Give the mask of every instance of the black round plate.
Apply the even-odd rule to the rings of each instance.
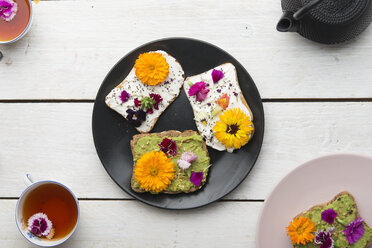
[[[238,61],[220,48],[202,41],[185,38],[169,38],[155,41],[144,45],[134,50],[121,59],[111,70],[104,80],[97,94],[93,112],[92,125],[94,141],[98,155],[103,165],[110,176],[125,192],[143,202],[156,207],[168,209],[190,209],[200,207],[213,202],[225,196],[237,187],[246,177],[254,165],[259,154],[263,140],[264,128],[264,114],[262,102],[258,91],[253,81],[248,73]],[[156,50],[164,50],[177,59],[183,67],[186,77],[201,73],[214,67],[227,62],[233,63],[237,70],[240,86],[244,96],[254,115],[255,135],[247,145],[233,153],[220,152],[208,147],[212,165],[206,183],[202,189],[190,194],[182,194],[171,195],[163,194],[153,195],[149,193],[137,193],[132,190],[130,184],[133,166],[130,142],[133,136],[138,133],[135,128],[116,112],[107,107],[104,101],[106,95],[123,80],[133,67],[135,61],[139,54]],[[193,111],[182,88],[180,95],[159,118],[152,132],[158,132],[170,130],[197,130],[193,118]]]

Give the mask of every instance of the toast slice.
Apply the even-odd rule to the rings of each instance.
[[[313,222],[315,226],[316,232],[322,231],[326,231],[334,227],[334,230],[331,236],[334,242],[334,247],[353,248],[362,248],[369,247],[372,243],[372,230],[364,220],[362,225],[365,227],[365,231],[361,239],[359,239],[355,244],[349,244],[344,233],[347,225],[357,218],[361,217],[359,213],[357,205],[354,198],[351,193],[344,191],[338,194],[331,200],[325,203],[319,204],[312,207],[308,210],[299,214],[294,218],[305,217],[310,218],[311,222]],[[334,220],[333,224],[330,224],[324,221],[321,216],[322,212],[328,209],[334,209],[337,214],[336,218]],[[299,244],[293,244],[293,247],[298,248],[319,248],[319,244],[315,244],[314,242],[310,242],[305,245]]]
[[[135,104],[135,98],[140,99],[144,97],[149,97],[151,93],[160,95],[163,100],[158,104],[158,109],[152,108],[153,113],[148,112],[145,116],[146,119],[138,126],[135,128],[142,133],[147,133],[151,131],[160,116],[178,96],[184,81],[184,72],[179,62],[173,57],[166,52],[161,50],[156,51],[151,51],[162,54],[169,66],[169,74],[163,82],[154,86],[142,83],[136,75],[134,66],[132,69],[123,81],[117,86],[106,96],[105,101],[106,105],[121,115],[128,120],[128,115],[127,110],[138,110],[141,108]],[[125,102],[121,99],[121,95],[124,90],[130,95]]]
[[[174,162],[175,168],[175,178],[166,190],[159,193],[171,194],[186,193],[190,193],[202,188],[206,181],[207,176],[210,164],[210,159],[206,145],[201,136],[197,134],[197,132],[191,130],[187,130],[183,132],[172,130],[158,133],[144,134],[140,134],[134,135],[130,143],[131,147],[134,165],[133,166],[133,171],[139,158],[144,154],[151,151],[158,151],[161,149],[158,145],[165,137],[174,140],[177,145],[177,155],[171,157],[171,161]],[[198,156],[197,160],[193,162],[189,169],[183,170],[179,167],[177,162],[184,151],[192,151]],[[203,178],[199,186],[196,186],[189,180],[191,171],[199,172],[204,171]],[[134,192],[143,193],[145,192],[136,181],[133,172],[131,182],[131,186]]]
[[[229,98],[228,106],[225,110],[236,108],[240,108],[244,113],[252,122],[251,126],[254,128],[253,121],[253,114],[244,97],[240,88],[236,69],[234,65],[230,63],[225,63],[209,70],[203,73],[186,78],[185,82],[183,86],[185,92],[192,107],[194,115],[194,119],[198,130],[205,140],[207,145],[219,151],[227,150],[231,153],[235,148],[226,148],[216,137],[212,129],[219,120],[219,114],[214,114],[214,112],[218,107],[217,100],[224,96],[226,94]],[[204,101],[197,101],[196,97],[188,94],[189,90],[194,84],[200,82],[206,82],[206,87],[209,91]],[[212,71],[214,70],[222,71],[224,75],[217,83],[213,83]],[[253,137],[254,131],[249,134],[249,140]]]

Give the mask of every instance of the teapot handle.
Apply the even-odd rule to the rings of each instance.
[[[314,0],[312,1],[298,10],[297,12],[293,14],[293,18],[296,20],[298,20],[302,19],[305,14],[310,10],[323,1],[324,0]]]

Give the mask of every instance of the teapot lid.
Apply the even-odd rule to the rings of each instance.
[[[355,18],[359,17],[363,12],[363,11],[367,6],[369,0],[325,0],[320,3],[313,9],[309,13],[313,18],[321,22],[329,24],[342,24],[351,21]],[[304,5],[314,0],[301,0]]]

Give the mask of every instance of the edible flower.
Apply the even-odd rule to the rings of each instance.
[[[334,230],[334,228],[330,228],[329,227],[328,232],[326,232],[323,230],[319,231],[321,232],[316,232],[315,235],[314,243],[321,246],[318,248],[333,248],[334,246],[334,242],[331,236]]]
[[[334,209],[331,208],[331,209],[324,210],[321,214],[321,219],[329,224],[333,224],[335,219],[337,216],[337,214]]]
[[[183,152],[183,154],[181,156],[180,160],[178,160],[178,166],[184,170],[188,169],[191,165],[192,162],[198,159],[198,156],[194,154],[194,153],[190,151],[185,151],[187,152]]]
[[[162,142],[158,144],[160,148],[160,150],[169,156],[169,155],[174,156],[177,154],[177,146],[175,141],[171,139],[165,138],[161,141]]]
[[[145,84],[153,86],[161,83],[165,80],[169,73],[169,66],[167,62],[165,57],[160,53],[156,52],[149,52],[147,53],[140,54],[135,63],[134,67],[136,76]]]
[[[363,219],[359,218],[357,218],[347,225],[345,230],[344,231],[346,237],[349,244],[353,244],[357,242],[363,235],[365,231],[365,228],[363,224]]]
[[[249,136],[253,134],[254,130],[254,125],[246,114],[238,108],[233,108],[235,109],[230,109],[226,110],[223,114],[219,115],[219,121],[217,121],[215,125],[212,129],[217,139],[227,148],[234,148],[238,149],[247,144],[249,140]]]
[[[160,151],[153,151],[146,153],[140,157],[137,162],[134,169],[134,175],[135,179],[142,189],[146,191],[150,191],[156,193],[166,190],[171,183],[175,176],[174,163],[166,155],[166,154]]]
[[[209,115],[208,114],[205,110],[202,110],[200,111],[196,114],[194,119],[197,121],[200,121],[204,124],[202,125],[206,125],[207,119],[209,119]]]
[[[203,178],[204,172],[192,172],[190,177],[190,181],[196,186],[199,186]]]
[[[28,219],[28,230],[35,235],[39,237],[47,236],[51,233],[52,227],[52,223],[48,218],[46,214],[42,213],[37,213],[33,215]]]
[[[183,152],[181,156],[181,159],[185,161],[190,162],[190,163],[198,159],[198,156],[192,152],[190,151],[185,151],[187,152]]]
[[[179,161],[178,159],[178,164],[180,168],[184,170],[188,169],[191,165],[191,163],[187,161],[180,159]]]
[[[17,12],[18,8],[17,3],[12,0],[0,0],[0,18],[2,17],[4,20],[9,22],[10,21],[14,18]]]
[[[129,109],[125,112],[127,112],[127,117],[126,117],[128,121],[134,125],[135,127],[139,127],[140,126],[142,122],[146,120],[146,113],[141,109],[137,111],[131,110],[133,109]]]
[[[158,94],[150,94],[150,98],[154,100],[155,101],[154,105],[153,105],[156,110],[158,110],[158,104],[162,102],[163,100],[163,98]]]
[[[226,110],[229,105],[229,103],[230,97],[226,94],[222,95],[216,102],[223,110]]]
[[[212,74],[212,78],[214,83],[216,83],[224,77],[224,73],[223,72],[219,70],[213,69]]]
[[[209,89],[206,89],[206,84],[204,81],[200,81],[191,86],[188,92],[188,95],[191,96],[192,96],[196,95],[196,101],[198,101],[200,102],[204,101],[209,91]]]
[[[130,97],[130,95],[127,91],[123,90],[120,95],[119,98],[120,98],[122,102],[127,102]]]
[[[135,97],[134,102],[135,107],[140,107],[141,106],[141,102],[137,97],[136,99]]]
[[[294,218],[288,227],[286,227],[287,231],[287,235],[291,237],[292,244],[300,244],[304,245],[309,242],[314,240],[314,236],[313,232],[315,231],[315,226],[313,222],[311,222],[310,218],[302,216],[298,218]]]

